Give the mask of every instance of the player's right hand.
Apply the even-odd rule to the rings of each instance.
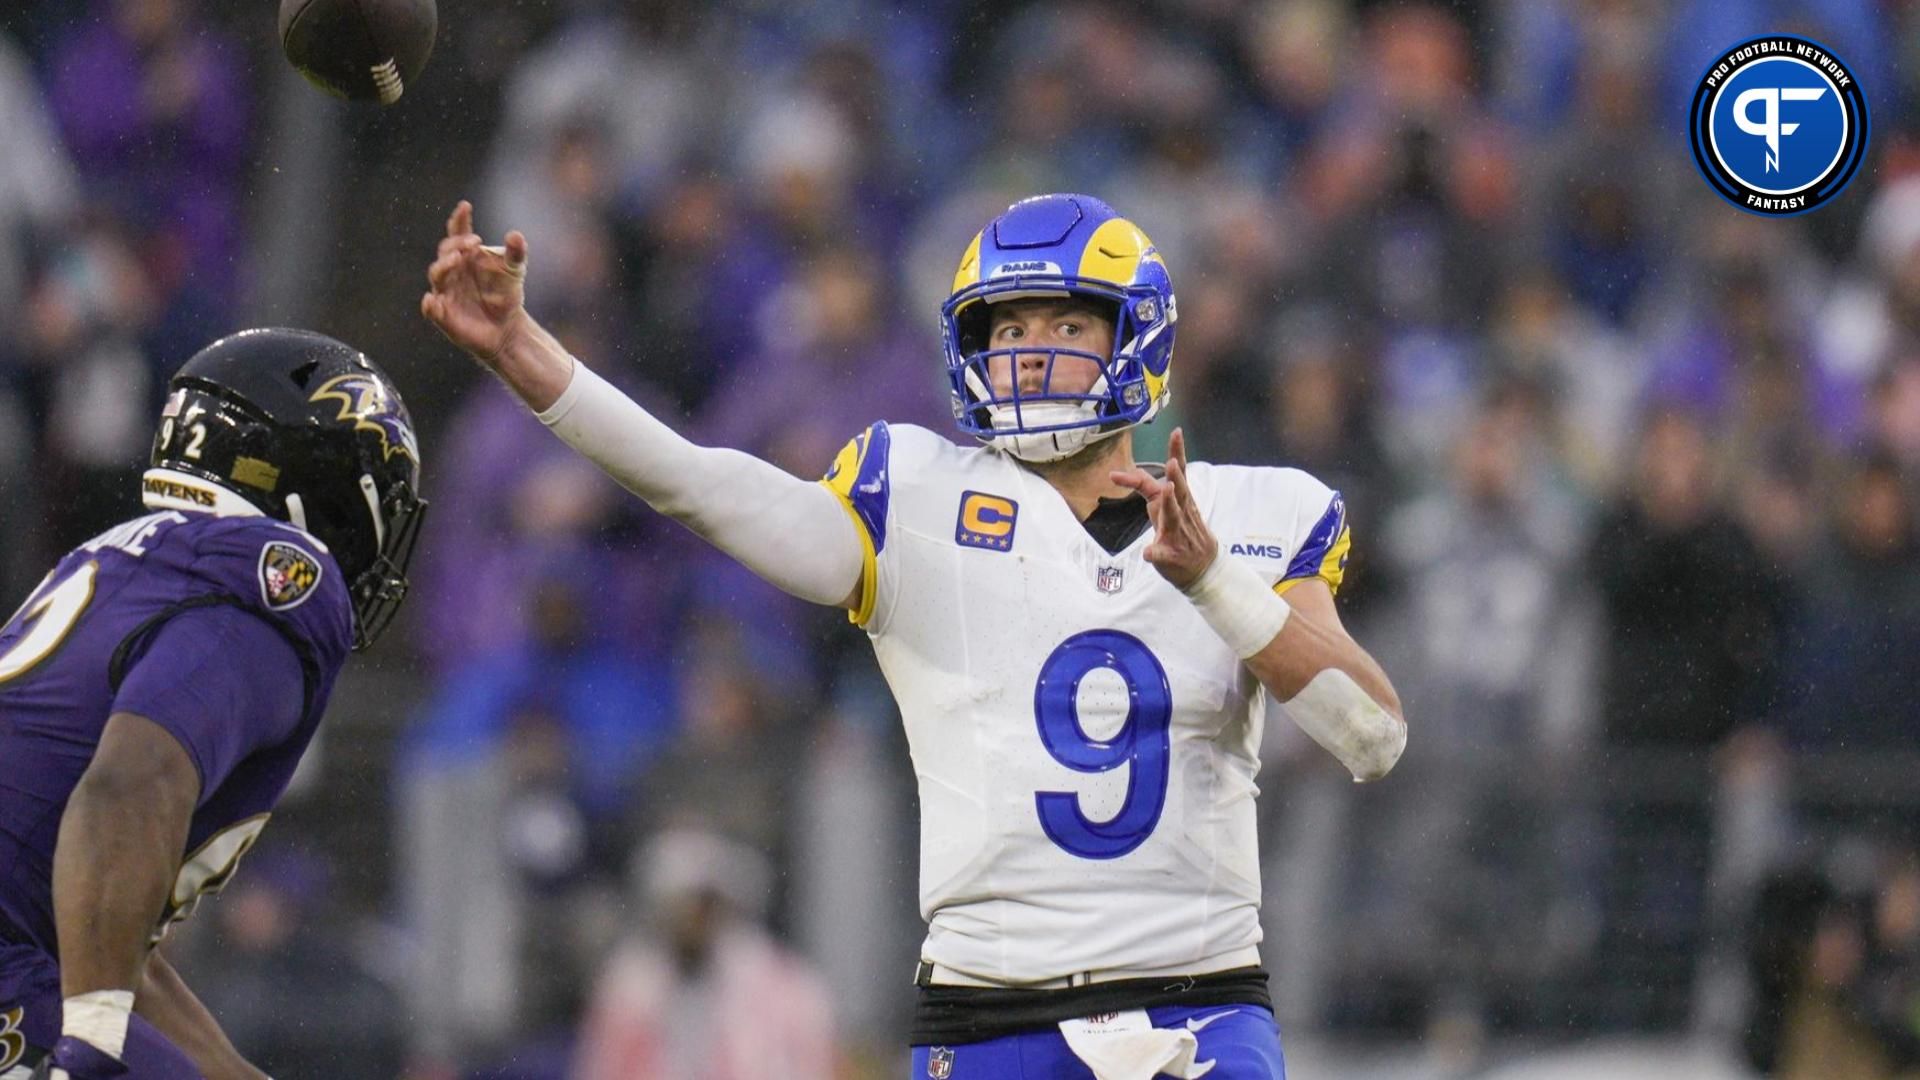
[[[463,199],[451,213],[435,259],[427,273],[430,289],[421,297],[421,311],[449,340],[490,367],[524,330],[528,318],[523,305],[528,249],[525,236],[516,230],[508,233],[502,246],[486,246],[473,230],[473,207]]]
[[[1219,546],[1190,489],[1183,428],[1175,428],[1169,440],[1163,479],[1157,479],[1138,467],[1111,472],[1113,483],[1135,490],[1146,498],[1149,517],[1156,535],[1142,555],[1174,586],[1185,592],[1195,584],[1218,556]]]
[[[125,1075],[129,1069],[124,1063],[81,1039],[71,1036],[62,1036],[55,1044],[52,1052],[39,1063],[32,1075],[32,1080],[108,1080]]]

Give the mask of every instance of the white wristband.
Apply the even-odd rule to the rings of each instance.
[[[63,1003],[62,1035],[81,1040],[118,1060],[122,1058],[135,997],[134,991],[126,990],[103,990],[89,992],[66,998]]]
[[[1211,565],[1184,592],[1214,630],[1242,660],[1248,659],[1266,647],[1281,631],[1291,614],[1291,606],[1268,586],[1249,565],[1223,551],[1217,554]]]

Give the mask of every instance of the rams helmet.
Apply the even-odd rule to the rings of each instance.
[[[1049,194],[1018,201],[975,236],[959,264],[951,293],[941,308],[943,343],[955,417],[961,429],[1024,460],[1042,462],[1060,459],[1099,439],[1151,419],[1166,402],[1177,314],[1171,279],[1160,255],[1144,232],[1099,199],[1077,194]],[[988,348],[989,304],[1030,297],[1074,297],[1094,302],[1113,318],[1115,332],[1110,356],[1065,348]],[[1007,394],[996,393],[987,368],[992,357],[1045,354],[1046,380],[1039,392],[1021,393],[1016,379]],[[1082,357],[1099,364],[1100,377],[1086,393],[1059,392],[1051,386],[1055,362],[1061,355]]]

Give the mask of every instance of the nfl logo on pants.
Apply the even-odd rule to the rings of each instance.
[[[945,1046],[931,1048],[927,1070],[928,1076],[934,1080],[946,1080],[951,1076],[954,1059],[954,1052]]]

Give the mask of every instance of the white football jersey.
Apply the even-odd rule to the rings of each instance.
[[[1258,944],[1260,888],[1254,797],[1266,692],[1185,597],[1144,560],[1151,527],[1116,555],[1105,551],[1047,482],[996,450],[960,447],[923,427],[876,424],[847,444],[823,483],[841,495],[869,545],[858,621],[868,632],[905,723],[920,794],[920,909],[930,928],[921,958],[980,977],[1021,983],[1110,969],[1175,971]],[[1339,495],[1298,469],[1195,464],[1189,474],[1195,499],[1227,556],[1244,559],[1278,589],[1318,576],[1337,588],[1349,543]]]

